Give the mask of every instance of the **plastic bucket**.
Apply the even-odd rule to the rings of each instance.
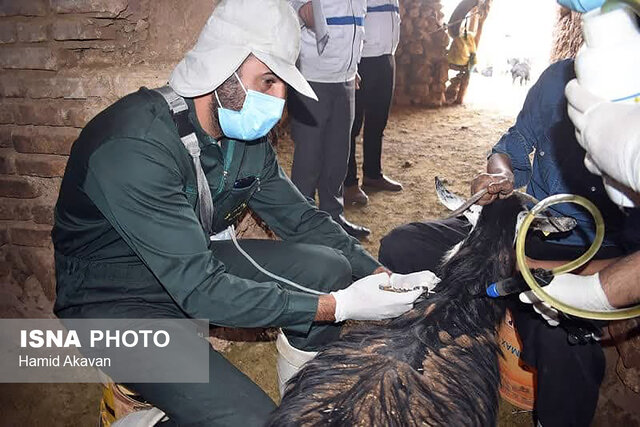
[[[501,396],[510,403],[522,409],[528,410],[532,410],[534,406],[535,392],[535,370],[523,362],[520,358],[522,345],[514,326],[511,313],[508,309],[498,332],[498,341],[504,357],[499,358],[499,366],[501,381],[499,391]]]

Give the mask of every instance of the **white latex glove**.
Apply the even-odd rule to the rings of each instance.
[[[383,291],[380,287],[390,287],[390,277],[386,272],[365,277],[355,282],[346,289],[331,292],[336,301],[335,322],[341,322],[348,319],[357,320],[379,320],[396,317],[403,314],[411,309],[415,300],[422,294],[422,290],[402,292]]]
[[[592,94],[580,86],[575,78],[567,84],[565,91],[568,102],[568,113],[576,129],[576,137],[588,155],[585,159],[585,164],[590,171],[599,175],[603,173],[636,192],[640,192],[640,104],[633,104],[609,102]]]
[[[583,276],[571,274],[562,274],[554,277],[550,284],[542,289],[553,297],[573,307],[594,311],[609,311],[615,309],[610,304],[602,288],[599,276],[599,273],[587,276]],[[547,322],[550,326],[557,326],[561,316],[559,312],[546,303],[543,302],[530,290],[525,292],[520,293],[519,298],[522,302],[532,304],[535,311],[541,315]]]
[[[422,271],[404,275],[395,273],[391,274],[390,279],[390,283],[391,287],[399,289],[406,289],[410,290],[422,288],[427,288],[430,293],[441,280],[432,272],[428,270]]]

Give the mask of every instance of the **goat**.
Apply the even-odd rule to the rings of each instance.
[[[508,198],[496,201],[482,209],[476,225],[458,249],[442,266],[439,272],[441,280],[434,295],[416,304],[412,310],[397,318],[383,323],[370,324],[349,332],[322,351],[291,380],[279,408],[273,413],[268,425],[275,426],[313,425],[334,426],[364,425],[369,426],[466,425],[487,426],[496,424],[499,379],[498,362],[501,353],[496,339],[496,330],[505,313],[505,301],[483,297],[487,284],[513,276],[515,268],[514,238],[519,215],[525,208],[523,198],[515,194]]]

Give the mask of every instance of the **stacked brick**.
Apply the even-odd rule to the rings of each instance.
[[[445,85],[448,77],[448,62],[446,58],[446,54],[449,38],[444,27],[442,8],[440,0],[400,0],[401,26],[401,36],[396,58],[397,68],[395,102],[402,105],[419,105],[431,107],[441,107],[444,102]]]
[[[155,11],[148,0],[0,0],[0,287],[10,283],[23,285],[36,279],[49,299],[54,298],[53,252],[50,233],[53,222],[53,209],[71,145],[87,121],[108,104],[143,85],[152,87],[162,85],[175,59],[158,49],[150,49],[149,15]],[[169,58],[166,63],[158,62],[159,57]]]

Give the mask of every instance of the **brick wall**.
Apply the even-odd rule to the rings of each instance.
[[[53,209],[71,145],[81,129],[91,117],[118,98],[143,86],[156,87],[165,83],[171,69],[193,42],[213,8],[214,0],[0,0],[0,286],[37,282],[51,301],[55,293],[52,250],[50,233],[53,222]]]
[[[400,0],[400,11],[402,19],[400,41],[396,56],[397,65],[395,102],[402,105],[412,104],[433,107],[443,106],[445,87],[448,77],[448,62],[446,58],[447,48],[450,40],[443,26],[443,19],[442,6],[440,0]]]

